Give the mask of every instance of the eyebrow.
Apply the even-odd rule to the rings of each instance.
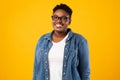
[[[55,15],[53,14],[52,16],[64,17],[65,16],[65,17],[69,17],[69,15],[66,16],[66,15],[61,16]]]

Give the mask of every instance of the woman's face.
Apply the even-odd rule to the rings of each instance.
[[[57,10],[53,13],[52,19],[52,23],[53,27],[56,32],[65,32],[67,30],[68,24],[69,26],[71,19],[70,21],[70,17],[68,13],[65,13],[67,12],[61,9],[59,9]]]

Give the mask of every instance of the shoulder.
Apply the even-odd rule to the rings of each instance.
[[[74,33],[73,31],[73,34],[76,40],[77,39],[79,41],[87,41],[87,39],[82,35],[78,33]]]
[[[47,37],[49,37],[47,36],[51,33],[45,33],[47,34],[43,34],[39,39],[43,39]]]
[[[50,37],[51,33],[49,32],[50,33],[43,34],[43,35],[39,37],[38,42],[39,43],[43,42],[44,40]]]
[[[86,50],[88,46],[88,41],[87,40],[83,35],[76,33],[74,33],[75,41],[80,48],[81,49],[85,48]]]

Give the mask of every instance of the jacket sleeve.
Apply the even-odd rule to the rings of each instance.
[[[34,67],[33,70],[34,68],[33,73],[33,80],[37,80],[36,77],[37,79],[38,67],[39,69],[38,62],[37,58],[38,56],[37,55],[39,54],[39,50],[41,45],[40,44],[42,43],[44,35],[42,36],[41,36],[37,43],[35,51],[34,63]]]
[[[79,64],[78,69],[81,80],[90,80],[90,76],[89,78],[90,73],[90,69],[89,56],[88,46],[87,41],[86,39],[83,39],[81,43],[79,45],[79,57],[78,55],[79,60]]]
[[[37,56],[36,58],[38,48],[38,44],[37,44],[35,52],[34,62],[34,66],[33,70],[34,68],[33,75],[33,80],[36,80],[37,68]]]

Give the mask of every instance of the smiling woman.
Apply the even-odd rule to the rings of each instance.
[[[34,73],[33,80],[90,80],[89,76],[90,74],[89,56],[87,41],[82,35],[74,33],[68,26],[70,25],[71,21],[72,9],[68,6],[65,4],[61,4],[54,7],[56,8],[53,9],[52,22],[53,28],[54,30],[50,33],[43,35],[39,40],[36,47],[35,59],[34,66]]]
[[[77,54],[81,50],[77,50],[83,47],[78,48],[75,46],[80,45],[79,42],[75,41],[70,41],[75,37],[71,37],[71,33],[69,27],[74,32],[81,34],[86,38],[89,43],[90,55],[90,72],[91,72],[90,76],[90,80],[120,80],[120,24],[120,0],[41,0],[1,0],[0,3],[0,80],[31,80],[33,76],[33,69],[34,53],[37,41],[38,41],[38,47],[36,50],[36,54],[38,53],[38,56],[36,55],[36,66],[38,66],[35,71],[37,71],[35,76],[37,77],[35,78],[41,78],[38,80],[42,80],[41,75],[45,74],[44,78],[47,74],[45,73],[49,73],[49,77],[48,79],[54,74],[54,78],[58,73],[53,73],[55,74],[50,73],[50,69],[52,71],[53,68],[49,68],[50,67],[55,67],[53,71],[56,71],[63,75],[63,79],[65,79],[69,72],[70,75],[69,78],[76,76],[80,76],[82,74],[78,75],[77,75],[76,71],[79,72],[83,72],[81,71],[77,71],[81,68],[73,68],[82,60],[77,60],[80,58],[76,58]],[[70,6],[73,10],[72,17],[67,18],[67,22],[69,19],[71,22],[67,27],[67,34],[65,34],[60,37],[60,35],[55,34],[51,36],[46,36],[42,40],[42,35],[47,32],[52,31],[50,30],[54,29],[51,25],[53,21],[51,17],[52,16],[54,16],[54,12],[52,10],[55,5],[60,3],[64,3]],[[63,21],[63,16],[57,15],[56,20],[61,20],[61,23],[56,22],[57,27],[58,26],[62,26],[63,28],[64,19]],[[65,40],[66,40],[65,47],[58,47],[60,46],[56,44],[58,43],[63,43],[64,41]],[[63,53],[59,51],[63,51],[64,48],[64,55],[64,56],[58,53]],[[41,39],[39,44],[38,39],[41,35]],[[81,45],[82,47],[84,45],[84,39],[81,44]],[[48,54],[48,58],[47,60],[46,57],[46,51]],[[64,67],[61,73],[61,69],[60,71],[62,65]],[[47,66],[45,66],[49,64],[49,65],[48,70],[47,68],[46,70]],[[67,12],[68,16],[70,16],[69,12],[65,11]],[[50,43],[50,45],[49,46],[49,42],[52,43],[52,48]],[[48,63],[44,62],[48,60],[50,62]],[[61,65],[62,60],[63,60],[63,64]],[[48,51],[47,49],[53,49]],[[39,73],[39,72],[43,70],[43,72]],[[60,32],[58,32],[62,34],[64,33]],[[54,11],[56,12],[58,9]],[[76,45],[72,45],[72,44],[76,44]],[[54,55],[56,56],[54,59]],[[79,39],[78,37],[76,40]],[[52,52],[53,54],[49,53]],[[83,55],[79,56],[82,57]],[[48,43],[45,42],[48,41]],[[65,21],[66,23],[66,18]],[[67,67],[69,66],[70,68]]]

